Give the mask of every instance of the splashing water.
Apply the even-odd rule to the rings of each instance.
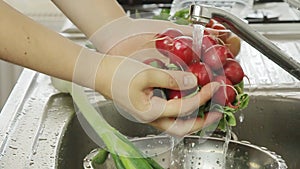
[[[223,168],[225,169],[226,167],[226,161],[227,153],[229,145],[229,144],[231,137],[231,129],[232,131],[231,125],[230,127],[227,123],[226,126],[226,134],[224,143],[223,148]]]

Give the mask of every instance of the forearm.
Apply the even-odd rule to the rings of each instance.
[[[125,16],[125,13],[121,7],[117,2],[116,0],[78,0],[75,2],[72,0],[52,0],[55,5],[76,25],[85,35],[89,37],[93,35],[99,28],[115,19]]]
[[[70,81],[72,81],[73,73],[75,68],[75,64],[82,49],[82,47],[52,31],[37,23],[13,9],[3,1],[0,1],[0,59],[25,67],[56,77]]]

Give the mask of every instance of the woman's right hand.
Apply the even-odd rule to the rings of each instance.
[[[130,113],[142,123],[147,123],[159,129],[175,135],[181,136],[195,132],[210,124],[219,120],[222,118],[222,114],[217,112],[211,112],[207,114],[208,117],[202,118],[196,117],[185,120],[176,117],[186,116],[191,114],[197,109],[211,99],[213,94],[220,85],[217,83],[210,83],[202,88],[195,96],[188,98],[166,100],[152,95],[155,88],[160,88],[180,90],[185,90],[195,88],[197,84],[196,78],[192,73],[179,71],[163,70],[151,67],[142,63],[146,58],[158,58],[167,62],[167,58],[157,51],[154,44],[154,38],[155,34],[162,31],[167,28],[174,28],[182,30],[186,34],[191,35],[192,27],[188,26],[182,26],[166,21],[162,21],[142,19],[134,20],[124,17],[103,28],[93,36],[91,40],[97,47],[98,51],[105,52],[109,55],[120,55],[129,57],[127,58],[115,58],[108,56],[106,61],[101,63],[100,70],[107,70],[115,68],[110,75],[105,74],[107,79],[112,78],[111,80],[105,80],[105,85],[98,85],[102,86],[99,90],[107,89],[102,94],[106,95],[114,101],[120,109]],[[123,27],[121,33],[119,29],[120,24],[128,27]],[[113,66],[105,66],[111,63],[113,63]],[[152,25],[149,27],[144,27],[147,25]],[[100,80],[104,76],[99,76]],[[188,84],[185,82],[193,82]]]
[[[198,93],[193,96],[188,98],[174,99],[168,100],[155,96],[153,92],[155,88],[163,88],[181,90],[194,89],[197,85],[197,79],[191,72],[175,71],[158,69],[127,57],[111,56],[106,56],[102,61],[97,74],[95,88],[107,97],[113,100],[116,105],[121,110],[129,113],[142,123],[147,123],[165,132],[180,136],[195,132],[208,125],[221,119],[222,115],[221,113],[208,113],[208,117],[202,119],[198,117],[185,120],[176,117],[180,117],[190,115],[202,105],[211,99],[212,95],[219,88],[219,83],[210,83],[202,88]]]

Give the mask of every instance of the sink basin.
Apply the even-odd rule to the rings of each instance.
[[[289,168],[300,168],[300,162],[298,158],[300,146],[300,135],[299,131],[300,117],[300,110],[299,99],[286,97],[270,96],[264,96],[259,95],[251,97],[251,101],[248,108],[241,112],[236,113],[237,118],[244,122],[238,122],[237,126],[233,128],[233,132],[237,135],[238,139],[248,141],[255,145],[266,147],[277,154],[281,155],[286,162]],[[73,169],[82,168],[82,159],[93,149],[97,147],[88,137],[80,126],[80,124],[77,118],[73,118],[62,140],[62,146],[60,148],[59,159],[63,159],[58,162],[58,168],[61,169],[72,166]],[[114,127],[118,129],[124,134],[130,137],[142,137],[148,135],[161,133],[159,131],[145,124],[140,124],[127,120],[121,116],[111,102],[105,101],[99,104],[104,116]]]
[[[22,74],[7,103],[3,108],[0,114],[0,169],[24,168],[37,169],[43,168],[52,169],[79,169],[83,168],[83,158],[98,146],[86,135],[76,115],[74,112],[74,107],[71,96],[67,94],[63,94],[54,89],[48,76],[25,69]],[[292,89],[288,88],[280,89],[258,89],[254,91],[249,91],[251,98],[248,108],[243,111],[236,114],[237,119],[241,118],[243,122],[238,122],[237,126],[232,129],[239,141],[244,140],[260,147],[264,147],[282,156],[289,168],[293,169],[300,168],[300,162],[298,158],[300,147],[300,103],[300,92],[298,88]],[[148,135],[159,134],[159,131],[150,126],[129,121],[120,116],[112,102],[103,100],[96,104],[101,109],[106,120],[123,133],[130,137],[143,137]]]
[[[201,169],[242,169],[253,168],[276,169],[285,169],[287,168],[283,160],[274,153],[256,146],[247,142],[242,142],[230,140],[228,146],[226,159],[226,163],[224,163],[223,149],[224,145],[224,140],[220,138],[210,137],[188,136],[184,137],[181,141],[174,145],[174,138],[167,136],[150,136],[134,139],[132,139],[133,144],[141,150],[145,154],[150,156],[160,164],[163,168],[180,169],[194,169],[192,168]],[[84,165],[85,169],[115,169],[114,162],[110,155],[108,157],[104,164],[99,165],[93,164],[92,160],[98,152],[96,148],[88,154],[84,160]]]
[[[300,110],[299,99],[295,99],[276,96],[256,96],[251,98],[250,107],[239,113],[238,112],[237,116],[244,116],[243,122],[238,122],[236,127],[233,130],[240,140],[245,140],[249,141],[255,145],[264,146],[282,156],[287,163],[288,167],[292,169],[300,168],[299,154],[300,146],[300,126],[299,128],[300,120]]]

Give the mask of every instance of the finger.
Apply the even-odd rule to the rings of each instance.
[[[186,98],[177,99],[173,99],[166,101],[166,103],[164,111],[161,116],[162,117],[174,117],[190,115],[192,113],[202,105],[203,105],[212,98],[213,94],[217,91],[220,86],[220,83],[216,82],[212,82],[202,87],[201,89],[195,96]]]
[[[185,90],[193,88],[197,86],[197,79],[195,75],[189,72],[177,71],[171,71],[156,69],[148,69],[147,76],[147,85],[149,85],[145,87],[158,87],[170,89],[179,90]]]
[[[150,107],[146,112],[137,114],[137,118],[141,121],[149,123],[150,122],[163,117],[179,117],[186,116],[190,115],[196,111],[200,106],[205,104],[212,96],[215,91],[219,88],[220,84],[216,82],[212,82],[204,86],[203,87],[200,92],[198,92],[195,96],[187,98],[177,99],[166,100],[162,98],[154,96],[150,99],[151,106]]]
[[[222,113],[216,112],[210,112],[204,117],[206,118],[198,118],[200,117],[183,120],[185,119],[166,118],[162,118],[152,122],[149,124],[161,130],[173,135],[180,136],[184,136],[198,131],[205,127],[217,122],[222,118]]]
[[[169,62],[169,58],[168,58],[159,52],[157,49],[153,48],[144,48],[146,49],[138,50],[137,50],[133,52],[129,55],[127,56],[133,59],[137,60],[144,63],[146,60],[151,59],[157,59],[161,61],[165,64]]]

